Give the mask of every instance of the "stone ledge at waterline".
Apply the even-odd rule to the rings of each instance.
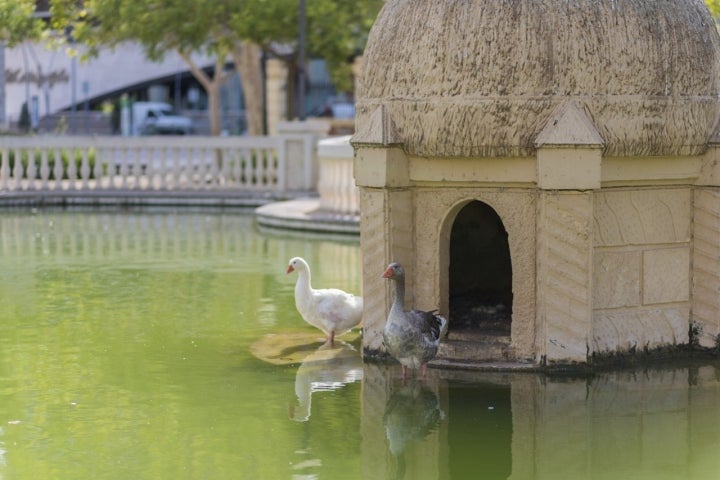
[[[626,352],[612,352],[604,354],[595,354],[585,363],[545,362],[535,363],[531,361],[495,360],[476,361],[465,359],[459,359],[437,358],[429,362],[429,367],[447,370],[463,370],[485,372],[540,372],[564,374],[590,374],[598,372],[618,370],[629,368],[661,367],[665,365],[684,365],[711,360],[717,360],[720,356],[720,338],[716,348],[706,348],[695,345],[689,345],[665,346],[652,349],[632,349]],[[397,362],[383,351],[370,350],[366,348],[363,351],[363,360],[368,363],[376,363],[381,364]]]
[[[256,209],[255,214],[258,224],[264,227],[306,231],[351,234],[359,234],[359,224],[358,217],[354,215],[348,215],[320,209],[320,198],[304,198],[287,201],[270,203]]]

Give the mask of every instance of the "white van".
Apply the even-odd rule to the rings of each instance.
[[[172,134],[184,135],[193,133],[193,125],[191,119],[175,113],[171,105],[163,102],[135,102],[132,106],[132,129],[133,135],[149,135]]]

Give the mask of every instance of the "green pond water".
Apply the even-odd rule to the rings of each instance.
[[[343,336],[334,347],[323,346],[321,333],[303,323],[293,306],[294,275],[284,275],[288,258],[302,255],[311,264],[314,287],[332,286],[360,293],[361,261],[358,239],[258,231],[250,214],[235,211],[185,210],[83,211],[0,209],[0,479],[561,479],[720,479],[720,361],[601,373],[589,378],[557,377],[525,373],[485,373],[431,369],[426,380],[401,380],[399,366],[362,363],[359,331]],[[386,266],[378,262],[378,276]]]

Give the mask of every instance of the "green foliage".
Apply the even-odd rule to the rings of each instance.
[[[72,0],[54,0],[51,5],[54,25],[57,30],[71,30],[74,39],[88,47],[87,56],[96,55],[101,46],[115,46],[125,41],[136,41],[143,45],[146,55],[152,60],[160,60],[167,52],[176,51],[188,64],[193,74],[208,94],[211,133],[220,134],[220,109],[219,86],[229,77],[222,68],[230,56],[243,64],[240,53],[247,44],[257,45],[268,54],[289,62],[291,72],[296,71],[299,33],[299,0],[87,0],[83,3]],[[363,50],[370,27],[383,4],[383,0],[314,0],[306,2],[307,24],[306,34],[307,58],[322,58],[327,60],[337,91],[352,92],[351,64],[354,56]],[[259,59],[251,65],[235,65],[242,73],[246,98],[254,98],[258,90],[247,87],[257,83],[261,75]],[[214,77],[210,78],[192,59],[191,53],[200,53],[215,59]],[[261,105],[255,101],[248,109],[248,117],[255,119],[262,116]]]
[[[336,88],[341,91],[352,91],[351,74],[350,70],[353,57],[363,52],[368,33],[384,1],[380,0],[358,0],[353,2],[344,0],[314,0],[306,2],[306,48],[308,57],[322,58],[327,61]],[[233,11],[229,28],[237,32],[240,38],[249,40],[260,45],[266,52],[279,57],[284,57],[283,48],[292,47],[293,51],[289,61],[295,62],[299,35],[299,0],[276,0],[272,1],[256,0],[249,2],[241,2],[245,7]]]
[[[40,19],[33,17],[36,2],[33,0],[0,0],[0,40],[11,46],[28,39],[36,39],[40,37],[43,25]]]
[[[101,45],[113,46],[127,40],[135,40],[143,45],[150,59],[159,59],[170,50],[187,54],[197,52],[224,57],[244,42],[251,42],[259,45],[268,53],[287,58],[284,52],[291,48],[290,58],[295,61],[299,32],[299,1],[294,0],[87,0],[81,5],[72,0],[59,0],[52,3],[55,27],[61,29],[71,24],[75,39],[91,47],[91,55]],[[352,57],[362,51],[370,28],[382,5],[383,0],[314,0],[306,2],[308,56],[327,59],[341,90],[351,90],[348,74]]]

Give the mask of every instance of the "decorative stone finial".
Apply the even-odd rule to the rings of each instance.
[[[396,131],[395,124],[385,106],[381,104],[375,108],[366,121],[359,125],[359,129],[350,140],[352,145],[378,145],[383,146],[396,145],[402,143],[400,138]]]
[[[600,146],[604,146],[604,140],[598,132],[593,122],[585,111],[575,101],[569,100],[557,107],[555,111],[544,127],[537,136],[535,140],[535,147],[540,148],[547,145],[561,146],[590,146],[595,145]]]

